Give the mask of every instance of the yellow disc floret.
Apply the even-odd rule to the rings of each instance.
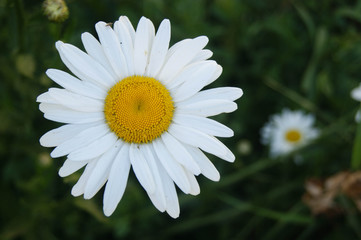
[[[173,102],[168,90],[158,81],[154,78],[141,76],[130,76],[116,83],[109,91],[105,101],[104,113],[107,123],[112,131],[120,138],[129,143],[145,143],[150,142],[160,136],[163,132],[167,130],[172,120],[174,108]]]
[[[299,142],[302,136],[300,132],[301,131],[299,131],[295,129],[290,129],[292,130],[288,130],[285,135],[286,140],[290,142],[295,143]]]

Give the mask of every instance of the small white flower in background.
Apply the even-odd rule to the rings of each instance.
[[[301,111],[291,111],[288,109],[284,109],[281,113],[271,116],[270,119],[261,130],[261,140],[264,145],[269,145],[270,149],[270,157],[276,157],[285,155],[301,147],[306,145],[315,138],[319,135],[319,131],[313,126],[315,121],[314,116],[310,114],[306,114]]]
[[[354,88],[351,92],[351,96],[354,100],[359,101],[361,102],[361,83],[358,87]],[[361,120],[361,111],[359,110],[358,110],[355,116],[355,120],[356,122],[360,122]]]
[[[37,98],[45,118],[67,124],[46,133],[40,140],[41,145],[47,147],[57,147],[50,153],[53,158],[67,156],[66,161],[59,171],[59,175],[63,177],[70,175],[85,166],[85,170],[71,191],[74,196],[84,195],[84,199],[91,199],[106,183],[103,201],[104,215],[111,216],[122,197],[126,187],[129,172],[131,167],[138,180],[157,209],[162,212],[166,211],[173,219],[179,216],[179,204],[174,182],[184,193],[196,195],[201,192],[195,176],[201,174],[214,181],[218,181],[220,177],[219,173],[212,163],[202,151],[212,154],[231,163],[236,159],[231,151],[215,137],[233,137],[233,130],[207,117],[235,111],[238,105],[234,101],[242,96],[242,90],[234,87],[223,87],[204,90],[200,90],[214,81],[221,75],[222,67],[212,60],[208,60],[212,55],[212,51],[204,49],[209,39],[204,36],[181,41],[169,48],[170,36],[170,20],[162,21],[157,32],[149,19],[142,16],[135,31],[127,17],[122,16],[113,24],[114,28],[104,22],[99,22],[95,25],[99,41],[89,33],[82,33],[82,40],[86,53],[74,46],[58,41],[56,46],[62,60],[75,77],[63,71],[52,69],[47,70],[47,75],[63,88],[51,88]]]

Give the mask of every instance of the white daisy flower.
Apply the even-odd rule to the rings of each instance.
[[[103,22],[99,22],[95,25],[99,41],[89,33],[82,33],[82,40],[86,53],[74,46],[58,41],[56,47],[62,60],[75,77],[63,71],[49,68],[46,73],[51,79],[64,88],[51,88],[37,98],[46,119],[67,124],[46,133],[40,140],[41,145],[47,147],[57,147],[50,153],[53,158],[68,156],[58,174],[63,177],[70,175],[85,166],[85,170],[71,191],[74,196],[84,195],[84,199],[90,199],[105,185],[103,204],[105,216],[111,216],[122,197],[126,187],[129,172],[131,167],[138,180],[157,209],[162,212],[166,211],[173,219],[179,216],[179,204],[174,182],[184,193],[196,195],[201,192],[195,176],[201,174],[213,181],[218,181],[220,177],[219,173],[212,163],[202,151],[212,154],[231,163],[236,159],[231,151],[215,137],[233,137],[233,130],[207,117],[235,111],[238,105],[234,101],[242,96],[242,90],[234,87],[224,87],[200,90],[214,81],[221,75],[222,67],[212,60],[208,60],[212,55],[212,51],[204,49],[209,39],[203,36],[178,42],[169,48],[170,36],[170,20],[162,21],[156,34],[154,26],[149,19],[142,17],[135,30],[127,17],[122,16],[113,24],[114,28]]]
[[[354,88],[351,92],[351,96],[354,100],[359,101],[361,102],[361,83],[358,87]],[[361,111],[359,110],[358,110],[355,116],[355,120],[356,122],[360,122],[361,120]]]
[[[307,144],[312,140],[316,138],[319,134],[319,130],[313,127],[315,121],[314,116],[310,114],[306,114],[301,111],[291,111],[288,109],[284,109],[281,114],[272,115],[269,121],[261,130],[262,143],[270,147],[270,157],[276,157],[287,154]]]

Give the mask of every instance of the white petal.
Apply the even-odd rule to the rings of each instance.
[[[118,137],[112,132],[110,132],[105,135],[93,141],[93,142],[86,146],[72,152],[68,155],[68,159],[72,160],[73,161],[83,161],[88,159],[97,157],[101,155],[110,149],[116,141]]]
[[[166,203],[166,210],[169,215],[173,218],[177,218],[179,215],[180,211],[177,193],[172,179],[171,179],[167,173],[167,172],[163,167],[158,161],[156,161],[159,171],[159,172],[163,185]]]
[[[102,86],[108,89],[115,84],[116,79],[111,76],[106,69],[91,57],[76,47],[75,46],[58,41],[56,44],[56,48],[57,48],[63,61],[72,72],[84,81],[90,81],[100,86]]]
[[[106,216],[110,216],[116,208],[124,193],[126,187],[130,169],[129,150],[129,144],[123,144],[119,152],[115,158],[110,171],[107,184],[106,184],[103,201],[104,203],[103,209]]]
[[[63,111],[67,110],[73,112],[75,111],[68,108],[67,108],[56,103],[55,99],[52,98],[49,94],[49,92],[47,92],[40,95],[40,100],[41,100],[45,101],[39,104],[39,110],[44,113],[55,113],[59,111]]]
[[[58,104],[58,101],[57,101],[53,98],[52,97],[49,93],[50,89],[52,89],[54,88],[49,88],[49,90],[46,92],[39,95],[36,100],[38,102],[43,103]]]
[[[234,101],[240,98],[243,94],[243,93],[242,89],[234,87],[220,87],[218,88],[214,88],[201,91],[197,93],[189,99],[185,100],[187,101],[182,102],[182,104],[186,104],[194,102],[210,100],[215,99],[219,99],[231,101]]]
[[[79,170],[81,168],[85,166],[89,161],[72,161],[68,159],[64,162],[64,163],[62,167],[60,168],[58,174],[60,175],[58,176],[64,177],[68,176]]]
[[[134,56],[133,45],[133,40],[128,28],[125,22],[120,20],[114,23],[114,30],[120,42],[120,45],[125,58],[127,63],[128,70],[128,74],[131,76],[135,75],[134,74],[134,61],[133,54]]]
[[[168,132],[182,142],[200,148],[204,151],[212,154],[227,161],[232,162],[236,159],[234,156],[224,144],[220,142],[220,141],[213,137],[191,128],[179,125],[174,123],[169,126]]]
[[[212,61],[207,61],[202,63],[205,63],[202,67],[192,73],[189,77],[188,81],[184,81],[182,85],[181,85],[176,89],[173,92],[172,98],[174,99],[174,102],[179,102],[191,97],[192,96],[202,89],[212,78],[215,72],[219,71],[220,68],[221,70],[221,66],[216,64],[216,62]]]
[[[198,195],[200,192],[200,188],[196,178],[192,173],[186,170],[185,172],[186,172],[188,179],[191,185],[191,189],[190,194],[196,196],[194,195]]]
[[[137,144],[131,144],[129,153],[130,161],[132,165],[133,170],[138,180],[144,189],[149,193],[154,193],[156,189],[156,187],[153,176],[147,161],[145,158],[146,158],[139,149]]]
[[[113,70],[116,74],[118,80],[120,80],[128,76],[129,76],[127,63],[124,55],[121,49],[120,42],[112,28],[109,26],[107,26],[105,22],[98,22],[95,26],[102,46],[105,54],[111,65]]]
[[[129,17],[124,16],[120,16],[119,18],[119,22],[120,22],[125,26],[128,31],[129,35],[130,35],[133,42],[134,42],[135,36],[135,32],[134,28],[128,18]]]
[[[109,132],[109,127],[105,124],[99,124],[99,125],[89,128],[83,131],[77,135],[73,138],[64,142],[58,146],[52,151],[51,156],[54,158],[66,155],[73,151],[88,145],[89,144],[99,138],[103,136]]]
[[[181,125],[189,127],[210,135],[221,137],[232,137],[234,134],[232,130],[226,126],[214,120],[206,118],[193,115],[189,115],[175,114],[173,118],[173,121]]]
[[[195,161],[180,142],[167,132],[164,132],[161,136],[161,138],[164,144],[171,154],[176,161],[194,174],[198,176],[201,172],[201,171],[199,167]]]
[[[91,174],[94,170],[98,159],[97,159],[90,161],[87,165],[84,171],[77,182],[73,187],[71,191],[71,194],[76,197],[82,195],[84,192],[85,187],[88,180]]]
[[[158,139],[154,140],[153,141],[153,146],[157,156],[160,161],[162,165],[166,170],[169,175],[177,185],[183,192],[187,194],[191,191],[191,187],[185,172],[182,166],[177,162],[174,159],[167,149],[162,141]]]
[[[105,54],[101,44],[98,41],[94,36],[87,32],[86,32],[81,35],[81,38],[85,49],[89,55],[90,56],[104,67],[108,72],[115,80],[116,76],[116,75],[111,66],[111,64]]]
[[[171,35],[170,32],[170,23],[168,19],[166,19],[161,22],[156,35],[153,42],[150,55],[149,64],[147,67],[146,71],[146,75],[152,77],[156,77],[164,63],[165,59],[168,49]]]
[[[205,84],[208,85],[212,83],[217,79],[219,78],[222,73],[223,69],[219,64],[218,67],[214,73],[213,72],[213,76],[208,79],[209,81]]]
[[[212,58],[213,52],[207,49],[204,49],[197,53],[197,54],[192,60],[190,63],[192,63],[206,60],[210,58],[211,56]]]
[[[189,82],[187,81],[193,82],[198,81],[198,77],[197,74],[199,75],[201,70],[207,68],[214,68],[218,65],[213,61],[205,61],[201,62],[198,62],[188,65],[178,73],[176,77],[166,83],[166,87],[174,91],[178,91],[178,87],[185,82]]]
[[[177,112],[180,114],[187,114],[191,115],[192,114],[205,117],[214,116],[223,113],[229,113],[235,111],[237,108],[237,104],[233,102],[225,100],[213,99],[211,100],[201,101],[192,103],[187,105],[185,105],[181,102],[176,104]]]
[[[47,119],[58,122],[67,123],[71,123],[78,124],[94,122],[102,120],[104,120],[104,113],[102,112],[82,112],[76,111],[60,105],[44,103],[41,103],[39,106],[40,111],[44,112],[44,117]]]
[[[84,96],[91,97],[97,99],[101,99],[101,100],[105,99],[107,93],[104,89],[99,87],[95,85],[90,82],[86,82],[82,81],[63,71],[55,69],[48,69],[46,72],[49,78],[50,78],[55,82],[61,86],[72,92],[77,93]]]
[[[134,60],[135,74],[138,75],[142,76],[145,74],[145,70],[148,63],[148,59],[150,54],[150,50],[154,36],[154,31],[155,33],[154,27],[152,23],[148,18],[142,17],[139,22],[137,28],[134,43]]]
[[[154,178],[156,186],[156,191],[153,193],[148,193],[148,195],[154,205],[159,211],[164,212],[166,209],[166,199],[163,188],[164,188],[164,184],[160,175],[158,166],[156,162],[157,161],[159,161],[155,156],[152,150],[148,144],[147,144],[140,146],[140,150],[143,152],[143,156],[147,156],[147,160]]]
[[[104,103],[102,101],[87,97],[77,94],[71,92],[65,89],[61,89],[53,88],[49,90],[49,94],[53,99],[57,101],[58,104],[62,105],[71,109],[83,112],[99,112],[103,111],[104,107]]]
[[[166,57],[166,61],[176,52],[180,49],[182,48],[191,42],[194,39],[184,39],[180,41],[175,43],[175,44],[170,47],[167,53]]]
[[[113,162],[115,157],[119,151],[122,144],[121,141],[117,141],[116,143],[112,144],[110,150],[101,156],[97,162],[97,163],[94,170],[91,174],[87,183],[84,190],[84,197],[85,199],[89,199],[93,197],[100,189],[105,183],[108,177],[110,170],[110,168]]]
[[[45,147],[54,147],[68,140],[69,140],[84,130],[99,124],[100,123],[88,123],[86,124],[68,124],[52,130],[43,135],[40,139],[40,144]]]
[[[201,150],[196,147],[194,147],[189,145],[185,145],[186,148],[190,154],[192,154],[193,157],[199,166],[200,166],[202,174],[209,179],[213,181],[219,181],[220,179],[220,175],[218,171],[214,165],[213,164]]]
[[[59,50],[60,46],[64,44],[63,42],[59,41],[58,40],[55,45],[57,49],[59,54],[62,61],[71,72],[78,78],[84,82],[88,82],[89,80],[86,75],[82,73],[82,71],[73,66],[73,65],[68,57],[65,56],[63,52]],[[104,86],[100,85],[97,83],[94,84],[104,89]]]
[[[165,83],[173,79],[173,77],[193,59],[198,53],[198,52],[202,50],[208,42],[208,38],[204,36],[201,36],[194,39],[187,41],[182,42],[177,49],[173,51],[169,50],[167,60],[158,77],[156,78]]]

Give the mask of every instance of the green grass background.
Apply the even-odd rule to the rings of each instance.
[[[354,142],[357,126],[353,118],[360,104],[350,98],[350,91],[361,82],[361,1],[329,0],[186,0],[179,1],[143,0],[67,0],[70,13],[68,20],[63,23],[51,23],[42,12],[40,0],[0,0],[0,219],[0,239],[10,240],[101,239],[282,239],[361,239],[361,217],[352,202],[342,198],[339,203],[345,209],[343,215],[332,218],[313,216],[301,199],[304,192],[304,181],[311,177],[327,177],[340,171],[360,168],[361,139]],[[54,85],[43,73],[49,68],[66,69],[55,48],[55,41],[61,40],[82,48],[80,34],[87,31],[95,35],[94,24],[98,21],[113,22],[121,15],[127,15],[135,26],[142,15],[150,18],[157,28],[162,19],[169,18],[172,25],[172,43],[205,34],[210,40],[207,48],[214,52],[213,59],[223,66],[223,74],[211,87],[228,85],[243,88],[244,96],[238,100],[238,111],[215,118],[235,130],[235,137],[221,140],[237,155],[234,164],[209,156],[221,173],[221,181],[215,183],[200,176],[201,195],[194,197],[179,192],[181,215],[175,220],[155,209],[132,172],[125,194],[116,211],[109,219],[102,214],[102,190],[91,200],[71,197],[70,190],[82,171],[63,179],[56,174],[65,159],[49,159],[51,149],[40,147],[39,137],[59,124],[44,119],[35,100],[38,95]],[[322,134],[315,143],[298,151],[296,155],[303,159],[302,163],[295,163],[293,154],[278,160],[268,159],[268,148],[261,145],[259,131],[270,115],[279,112],[285,107],[296,110],[300,109],[314,114]],[[250,146],[250,151],[238,151],[241,144]]]

